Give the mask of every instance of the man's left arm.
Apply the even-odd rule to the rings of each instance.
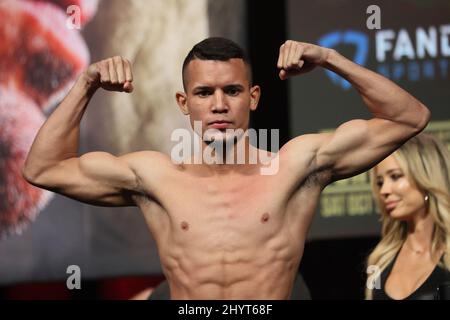
[[[347,59],[334,50],[321,47],[311,44],[292,41],[287,41],[280,49],[278,64],[281,79],[307,72],[311,70],[316,66],[321,66],[338,74],[350,82],[359,93],[373,116],[371,120],[352,120],[342,124],[332,133],[323,134],[314,140],[318,142],[315,162],[317,168],[327,168],[331,170],[332,180],[336,180],[355,175],[368,169],[383,159],[394,151],[410,138],[419,133],[425,128],[430,118],[430,113],[427,107],[407,92],[388,79],[378,74],[360,66]],[[343,106],[332,106],[334,111]]]

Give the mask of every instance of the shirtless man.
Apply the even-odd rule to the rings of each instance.
[[[424,105],[389,80],[350,61],[334,50],[306,43],[287,41],[281,46],[278,61],[281,80],[309,71],[318,66],[334,71],[349,81],[358,91],[373,116],[370,120],[354,120],[344,123],[335,132],[298,136],[279,149],[279,170],[273,175],[261,175],[262,164],[176,164],[166,155],[152,151],[144,151],[118,156],[99,151],[77,156],[80,122],[90,99],[97,89],[131,92],[133,88],[130,62],[120,57],[110,58],[91,65],[80,77],[68,95],[41,128],[32,146],[23,171],[24,177],[32,184],[90,204],[105,206],[139,206],[157,245],[164,273],[169,283],[172,299],[288,299],[303,252],[305,238],[321,192],[331,182],[358,174],[368,169],[391,153],[403,143],[424,129],[430,119],[430,112]],[[218,129],[215,139],[228,139],[225,129],[248,129],[249,112],[256,109],[261,89],[251,83],[250,66],[241,49],[229,40],[218,38],[209,38],[196,45],[185,60],[183,71],[185,91],[175,94],[182,113],[190,116],[190,122],[201,121],[203,131],[213,128]],[[222,156],[234,156],[235,149],[230,148]],[[209,143],[205,141],[203,147],[208,148]]]

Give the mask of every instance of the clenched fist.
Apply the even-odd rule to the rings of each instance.
[[[324,48],[316,45],[289,40],[288,39],[280,48],[279,56],[277,66],[280,70],[279,75],[280,79],[285,80],[289,77],[308,72],[315,68],[318,65],[322,65],[326,62],[330,49]]]
[[[111,58],[110,58],[91,64],[85,72],[85,75],[90,83],[95,88],[102,88],[109,91],[117,91],[122,92],[124,91],[129,93],[133,91],[132,80],[133,82],[132,70],[130,61],[120,56],[116,56]]]

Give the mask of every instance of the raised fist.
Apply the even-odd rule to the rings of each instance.
[[[329,53],[329,49],[312,44],[288,40],[280,48],[279,56],[277,64],[278,69],[280,69],[279,75],[280,79],[285,80],[289,77],[294,76],[311,71],[313,69],[318,65],[322,65],[325,63]]]
[[[91,64],[84,74],[92,85],[96,88],[100,87],[108,91],[131,92],[133,91],[133,87],[132,82],[133,80],[131,62],[121,56],[116,56]]]

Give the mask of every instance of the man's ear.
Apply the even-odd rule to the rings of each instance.
[[[256,110],[256,109],[258,105],[261,93],[261,90],[259,86],[255,85],[250,90],[250,97],[251,99],[250,104],[250,108],[252,111]]]
[[[184,115],[189,115],[189,110],[187,104],[187,97],[186,93],[179,91],[176,94],[176,100],[181,110]]]

